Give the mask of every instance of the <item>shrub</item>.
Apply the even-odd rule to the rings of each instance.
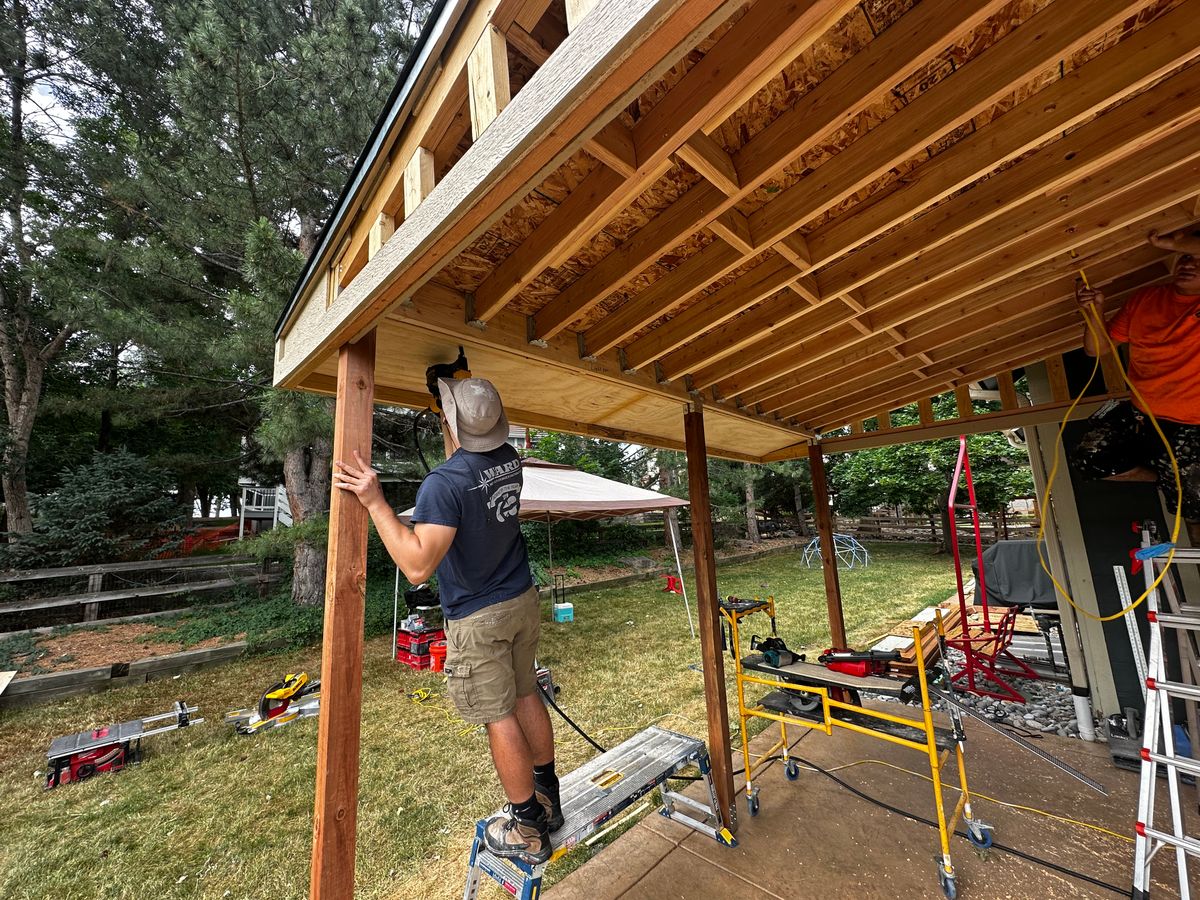
[[[154,467],[149,461],[124,450],[106,454],[97,452],[89,463],[64,471],[59,489],[38,501],[33,534],[11,535],[9,544],[0,546],[0,567],[29,568],[73,565],[138,559],[173,549],[177,535],[188,519],[188,513],[171,493],[166,473]]]

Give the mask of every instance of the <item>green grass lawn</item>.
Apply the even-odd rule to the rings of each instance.
[[[287,671],[319,672],[319,647],[251,658],[221,668],[14,713],[0,713],[0,897],[9,898],[305,898],[307,891],[317,723],[311,720],[253,737],[240,737],[220,722],[226,709],[251,705],[265,686]],[[451,898],[460,896],[474,821],[501,802],[482,732],[466,729],[446,705],[442,678],[391,664],[386,639],[371,639],[366,645],[357,867],[358,898]],[[681,601],[650,581],[632,586],[576,594],[574,624],[544,624],[541,657],[553,670],[564,708],[607,747],[653,723],[703,737],[704,709],[698,645],[689,636]],[[847,625],[852,643],[864,642],[954,589],[950,562],[923,545],[874,545],[871,568],[841,573]],[[54,736],[164,711],[179,697],[201,705],[206,724],[147,740],[145,763],[116,775],[42,792],[45,750]],[[828,642],[821,571],[803,567],[796,552],[717,569],[721,594],[776,596],[780,634],[794,647],[824,648]],[[594,751],[556,718],[559,771],[571,771]],[[585,859],[580,850],[550,869],[556,878]],[[407,698],[417,688],[429,688],[436,696],[421,706]]]

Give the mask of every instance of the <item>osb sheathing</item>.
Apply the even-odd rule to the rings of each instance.
[[[816,145],[739,204],[738,211],[748,215],[769,204],[773,196],[801,180],[854,141],[900,111],[927,90],[945,80],[1047,6],[1053,0],[1015,0],[981,26],[952,45]],[[724,122],[710,135],[732,154],[916,5],[912,0],[868,0],[860,4]],[[806,235],[858,206],[876,201],[903,182],[907,174],[1054,81],[1093,58],[1183,0],[1160,0],[1096,41],[1061,60],[1060,65],[1042,73],[840,203],[804,224],[799,230]],[[686,165],[677,163],[628,207],[614,212],[609,221],[578,252],[558,267],[545,270],[509,306],[522,314],[533,314],[643,227],[702,179]],[[473,291],[498,263],[512,253],[598,163],[579,152],[446,267],[436,279],[464,291]],[[709,231],[701,229],[677,245],[570,326],[578,331],[588,328],[714,240]],[[735,17],[652,85],[619,116],[630,127],[695,65],[734,21]],[[768,250],[725,277],[678,303],[654,324],[661,324],[770,257]],[[781,302],[777,295],[764,302]]]

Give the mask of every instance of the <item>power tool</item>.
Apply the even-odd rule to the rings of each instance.
[[[231,711],[225,715],[225,723],[232,725],[239,734],[249,735],[291,723],[299,719],[318,715],[320,710],[320,680],[311,680],[307,672],[287,673],[282,680],[273,684],[263,692],[255,709],[244,709]]]
[[[828,648],[818,656],[818,661],[832,671],[859,677],[883,674],[887,669],[887,663],[901,660],[899,651],[855,651],[843,648]]]
[[[99,773],[115,772],[141,761],[141,738],[201,723],[204,718],[192,718],[200,707],[189,706],[183,701],[177,701],[170,712],[53,739],[47,754],[48,766],[46,789],[73,782],[84,781]],[[146,727],[167,720],[172,720],[167,724],[151,728]]]
[[[429,408],[435,413],[442,413],[439,379],[466,379],[472,377],[463,347],[460,345],[458,349],[458,356],[453,362],[433,364],[426,369],[426,379],[427,387],[433,399]]]
[[[787,647],[783,639],[774,636],[764,639],[756,635],[752,635],[750,643],[750,650],[760,652],[768,665],[775,667],[787,666],[799,661],[805,661],[805,654],[796,654]]]

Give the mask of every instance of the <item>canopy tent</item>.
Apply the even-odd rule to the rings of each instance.
[[[527,458],[522,461],[524,483],[520,499],[520,518],[526,520],[593,520],[689,505],[688,501],[591,474],[567,465],[557,464],[534,458]],[[410,523],[413,509],[409,508],[398,517],[406,524]]]
[[[520,500],[520,518],[528,521],[593,520],[690,505],[686,500],[644,489],[582,471],[572,466],[557,464],[531,457],[522,460],[523,484]],[[669,529],[677,571],[692,637],[696,636],[683,577],[676,529]],[[414,507],[399,514],[400,521],[411,525]],[[394,620],[398,610],[399,578],[398,574],[396,581]]]

